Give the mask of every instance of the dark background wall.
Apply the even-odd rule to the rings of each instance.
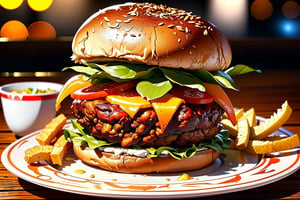
[[[233,53],[233,64],[244,63],[255,67],[266,68],[278,68],[283,67],[294,68],[299,67],[298,60],[300,49],[300,16],[290,19],[284,16],[282,12],[283,4],[287,1],[281,0],[270,0],[273,10],[271,16],[264,20],[258,20],[251,14],[251,6],[255,0],[242,0],[243,7],[240,11],[232,9],[229,11],[225,0],[166,0],[160,1],[156,0],[151,2],[179,8],[195,13],[216,24],[224,33],[229,39]],[[79,26],[91,15],[100,9],[114,4],[128,2],[120,0],[116,1],[100,0],[54,0],[50,8],[43,12],[36,12],[30,9],[25,1],[17,10],[6,10],[0,6],[0,28],[6,21],[15,19],[21,21],[28,27],[31,23],[41,20],[51,23],[56,30],[57,38],[53,40],[34,41],[36,40],[13,41],[0,40],[0,72],[33,71],[59,71],[66,66],[75,65],[69,58],[72,54],[71,47],[72,38]],[[231,16],[233,13],[233,22],[224,22],[224,18]],[[240,18],[234,16],[240,12]],[[227,0],[227,2],[235,2],[235,0]],[[219,8],[216,8],[218,3]]]

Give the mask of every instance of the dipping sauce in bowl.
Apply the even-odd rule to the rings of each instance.
[[[45,89],[31,88],[25,88],[27,89],[19,90],[13,90],[10,92],[15,93],[30,94],[37,94],[50,93],[55,92],[57,91],[49,88]]]
[[[12,132],[19,136],[23,136],[27,134],[43,128],[48,123],[54,118],[56,114],[55,105],[56,99],[62,87],[62,84],[51,82],[31,81],[33,82],[19,82],[7,84],[0,87],[0,91],[1,99],[5,120],[8,126]]]

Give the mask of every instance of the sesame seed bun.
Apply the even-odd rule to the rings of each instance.
[[[72,46],[73,54],[73,60],[79,63],[82,59],[88,62],[105,62],[116,61],[131,62],[175,68],[183,68],[191,70],[201,69],[209,71],[224,70],[229,66],[232,58],[230,46],[224,35],[218,30],[216,26],[208,22],[197,16],[179,9],[166,7],[161,5],[138,3],[127,3],[109,7],[99,11],[90,17],[79,29],[74,38]]]
[[[74,152],[78,158],[87,164],[99,167],[106,170],[125,173],[150,173],[154,172],[161,173],[166,173],[187,171],[199,169],[207,166],[215,161],[219,157],[219,152],[212,149],[203,150],[197,153],[193,157],[187,158],[182,159],[184,160],[178,160],[170,156],[166,157],[144,158],[126,155],[115,155],[112,153],[101,152],[96,149],[90,149],[86,146],[75,146],[74,144],[73,148]]]

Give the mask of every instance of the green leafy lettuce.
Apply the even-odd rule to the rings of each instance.
[[[157,157],[163,155],[167,152],[171,156],[175,158],[180,160],[184,158],[189,158],[196,154],[196,152],[207,149],[207,148],[211,148],[222,153],[224,149],[228,149],[231,144],[231,140],[228,138],[229,134],[228,130],[223,130],[210,140],[201,143],[198,145],[193,145],[190,147],[180,148],[174,147],[164,146],[157,148],[152,147],[150,148],[144,148],[149,152],[148,157]],[[68,129],[64,131],[64,135],[66,139],[71,142],[76,146],[87,145],[91,149],[95,149],[101,147],[110,146],[119,147],[121,146],[117,143],[108,142],[104,140],[100,140],[97,138],[91,135],[89,131],[80,125],[80,124],[73,120],[71,120],[73,129]],[[141,149],[143,148],[134,144],[133,148],[137,149]]]
[[[115,63],[104,64],[81,62],[86,66],[73,66],[64,68],[63,70],[71,69],[82,74],[86,80],[91,80],[92,84],[96,84],[111,81],[120,82],[124,82],[132,80],[138,80],[136,88],[137,92],[143,97],[145,97],[149,100],[152,100],[161,97],[172,89],[173,85],[179,85],[198,89],[201,91],[206,91],[203,82],[217,84],[225,88],[236,90],[238,90],[238,88],[231,77],[251,72],[261,72],[260,70],[256,70],[246,65],[238,65],[231,67],[225,71],[220,71],[210,72],[203,70],[186,70],[181,68],[179,69],[172,69],[164,67],[141,65],[143,64]]]

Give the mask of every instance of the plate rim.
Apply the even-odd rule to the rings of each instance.
[[[67,189],[57,186],[54,184],[48,184],[47,182],[37,179],[33,182],[26,174],[19,173],[18,169],[11,165],[11,164],[8,160],[8,156],[11,151],[13,151],[17,144],[24,143],[39,133],[42,130],[38,130],[15,141],[6,147],[3,151],[1,156],[1,160],[4,167],[13,174],[18,177],[31,183],[40,185],[44,187],[75,194],[79,194],[91,196],[113,197],[118,198],[171,198],[194,197],[202,197],[223,194],[231,193],[248,189],[251,189],[263,186],[263,185],[270,184],[277,181],[282,179],[292,174],[297,171],[300,167],[300,150],[299,146],[293,150],[292,155],[297,155],[293,164],[289,166],[289,169],[285,169],[285,173],[274,177],[274,176],[258,181],[257,180],[247,184],[240,184],[228,186],[231,189],[221,190],[217,190],[207,191],[207,193],[198,193],[199,189],[194,190],[187,192],[164,192],[156,191],[152,193],[146,191],[146,196],[145,193],[141,195],[135,191],[134,192],[130,191],[120,194],[117,189],[114,193],[110,190],[100,190],[103,192],[95,191],[94,193],[90,191],[79,191],[75,189]],[[264,154],[258,161],[254,168],[260,165],[262,161],[269,158]],[[288,130],[281,127],[278,130],[283,133],[289,135],[294,135]],[[262,120],[265,118],[259,117],[256,118]],[[274,156],[270,158],[276,158],[276,154]],[[54,166],[53,169],[58,170]]]

